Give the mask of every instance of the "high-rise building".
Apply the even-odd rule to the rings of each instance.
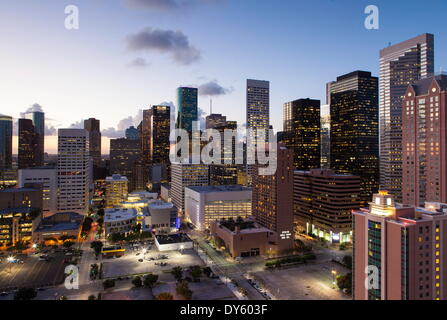
[[[139,134],[139,130],[133,126],[131,126],[125,130],[125,135],[126,139],[133,140],[139,140],[140,138]]]
[[[136,166],[142,166],[141,159],[141,145],[139,140],[132,140],[124,138],[120,138],[116,139],[110,139],[110,174],[119,174],[128,178],[129,182],[128,184],[130,192],[134,191],[135,181],[133,174],[133,172],[141,173],[142,176],[147,171],[135,170]],[[147,176],[146,181],[147,183]]]
[[[93,118],[89,118],[88,120],[84,120],[84,129],[89,132],[89,141],[90,155],[93,161],[93,166],[99,167],[101,163],[101,141],[100,120]]]
[[[177,208],[183,212],[185,211],[185,187],[194,186],[205,186],[209,184],[209,170],[208,165],[202,164],[191,164],[171,163],[171,195],[172,201]]]
[[[91,165],[89,147],[89,134],[87,130],[83,129],[58,129],[58,162],[57,166],[58,172],[58,201],[57,206],[59,211],[72,211],[85,215],[89,207],[91,178]]]
[[[140,139],[141,153],[142,161],[145,166],[149,166],[151,162],[151,149],[152,123],[152,117],[153,109],[147,109],[143,111],[143,119],[141,123],[140,132]]]
[[[13,126],[12,117],[0,114],[0,171],[11,168],[12,166],[12,136]]]
[[[198,121],[198,88],[179,87],[177,90],[177,105],[178,109],[177,112],[177,116],[176,129],[183,129],[191,133],[193,129],[193,121]]]
[[[313,169],[309,171],[294,171],[294,207],[295,221],[299,226],[303,230],[308,234],[313,234],[330,242],[337,243],[351,242],[352,228],[351,212],[360,208],[360,202],[359,198],[360,188],[360,176],[335,174],[331,169]]]
[[[36,167],[37,165],[37,161],[36,157],[38,153],[37,146],[38,148],[38,141],[39,135],[35,133],[35,128],[31,119],[19,119],[18,124],[19,128],[18,133],[18,168],[21,169]]]
[[[321,148],[321,135],[320,100],[306,99],[300,99],[294,101],[288,102],[284,104],[284,121],[283,125],[284,135],[284,143],[288,149],[292,150],[294,155],[294,165],[297,170],[307,170],[315,168],[320,168]]]
[[[373,194],[377,192],[379,187],[379,135],[378,112],[378,78],[371,76],[371,72],[357,71],[336,78],[338,79],[330,85],[330,119],[331,123],[330,134],[330,166],[336,173],[357,175],[361,177],[361,190],[360,199],[362,205],[367,205]]]
[[[19,187],[24,188],[28,184],[42,184],[42,195],[43,199],[42,210],[44,214],[49,214],[57,212],[57,204],[58,182],[58,172],[56,167],[46,166],[48,167],[38,167],[23,169],[18,169],[18,183]]]
[[[353,212],[353,245],[353,295],[355,300],[447,300],[447,284],[445,280],[447,263],[444,258],[447,253],[447,204],[433,203],[426,203],[425,209],[410,207],[404,207],[395,203],[393,196],[384,191],[374,195],[369,207]]]
[[[163,164],[169,166],[170,162],[169,158],[170,148],[170,107],[168,106],[156,105],[152,107],[151,126],[150,149],[151,163],[156,164]]]
[[[402,149],[403,153],[402,190],[403,204],[415,206],[423,206],[426,201],[447,203],[447,126],[446,122],[447,116],[447,75],[440,75],[420,80],[408,87],[403,103],[402,126]]]
[[[221,114],[211,114],[207,116],[205,120],[206,122],[206,129],[213,129],[219,126],[224,126],[226,123],[226,116],[224,116]]]
[[[321,106],[321,114],[320,112],[321,126],[321,168],[330,169],[330,105],[326,104]]]
[[[424,34],[419,36],[383,49],[380,53],[380,180],[381,188],[387,190],[396,196],[396,201],[401,202],[402,172],[402,102],[408,85],[418,80],[429,76],[434,73],[434,36],[431,34]]]
[[[128,179],[124,176],[117,174],[115,174],[110,177],[107,177],[105,181],[106,191],[106,198],[105,200],[106,208],[112,208],[118,205],[127,199],[128,191]]]
[[[31,111],[24,114],[24,118],[32,120],[35,132],[36,138],[36,145],[34,158],[37,166],[42,166],[44,163],[44,151],[45,129],[45,116],[44,112],[38,111]]]
[[[275,236],[274,244],[278,253],[285,252],[293,249],[294,243],[293,212],[293,179],[294,181],[293,151],[286,148],[280,144],[277,151],[277,171],[272,175],[259,175],[259,165],[254,168],[253,176],[252,205],[253,215],[256,221],[262,226],[274,232]]]

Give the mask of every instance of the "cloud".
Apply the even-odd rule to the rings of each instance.
[[[199,95],[206,96],[213,96],[224,95],[229,93],[233,91],[233,89],[231,88],[225,88],[218,84],[216,80],[201,84],[198,89]]]
[[[200,51],[191,45],[187,36],[180,31],[156,29],[148,27],[135,34],[128,35],[126,39],[128,49],[132,51],[157,51],[161,53],[170,55],[173,61],[181,65],[189,65],[200,60],[201,56]]]
[[[103,129],[101,132],[101,133],[103,137],[114,138],[121,138],[125,136],[125,132],[122,130],[118,130],[112,127],[106,129]]]
[[[139,68],[137,69],[145,68],[151,65],[143,58],[137,58],[133,60],[126,66],[133,68]]]
[[[102,130],[101,132],[103,136],[111,138],[117,138],[124,137],[125,135],[125,130],[131,126],[137,127],[139,125],[143,118],[143,110],[139,108],[137,115],[133,116],[135,117],[130,116],[119,121],[116,128],[110,127]]]
[[[192,7],[196,5],[205,4],[211,4],[216,3],[223,2],[223,0],[125,0],[125,4],[129,7],[139,9],[144,9],[162,11],[174,11],[187,9]]]
[[[81,121],[77,121],[73,123],[68,127],[71,129],[83,129],[84,127],[84,119],[79,120]]]

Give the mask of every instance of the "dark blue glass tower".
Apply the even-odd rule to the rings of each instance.
[[[181,87],[177,89],[177,105],[178,107],[176,129],[183,129],[191,133],[193,128],[192,125],[193,121],[198,121],[198,89],[196,88]]]

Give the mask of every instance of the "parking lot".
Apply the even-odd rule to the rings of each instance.
[[[64,261],[67,258],[63,252],[51,253],[49,261],[39,260],[39,255],[20,255],[15,257],[24,262],[22,263],[10,263],[4,258],[0,264],[0,291],[3,292],[22,287],[31,287],[36,288],[56,285],[61,284],[64,280],[64,270],[65,266]]]
[[[194,250],[183,250],[183,254],[179,251],[159,252],[154,246],[144,245],[132,250],[130,246],[126,247],[125,255],[119,258],[103,259],[103,274],[104,278],[116,277],[146,273],[154,273],[158,274],[169,271],[174,267],[178,266],[185,268],[195,265],[203,266],[204,264]],[[143,249],[148,250],[144,253]]]

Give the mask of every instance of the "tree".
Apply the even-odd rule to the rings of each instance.
[[[89,295],[88,300],[96,300],[96,299],[95,295]]]
[[[86,232],[88,233],[91,229],[91,224],[93,223],[93,219],[89,217],[85,217],[83,223],[82,227],[82,231]]]
[[[93,241],[90,246],[94,251],[96,256],[97,258],[101,252],[103,247],[103,243],[100,241]]]
[[[97,211],[97,215],[101,217],[103,217],[105,213],[104,209],[102,208],[101,208]]]
[[[14,298],[14,300],[22,300],[22,301],[26,300],[30,300],[34,299],[37,295],[37,293],[35,289],[31,288],[21,288],[15,293]]]
[[[342,262],[347,268],[352,269],[352,260],[353,260],[351,255],[346,255],[342,258]]]
[[[132,231],[135,233],[139,233],[141,230],[141,226],[142,228],[141,224],[137,223],[139,224],[136,224],[136,225],[132,227]]]
[[[206,266],[203,270],[203,272],[207,277],[211,277],[210,276],[212,272],[211,268],[207,266],[207,268]]]
[[[101,216],[101,218],[98,218],[97,221],[98,226],[102,227],[104,222],[104,220]]]
[[[179,266],[177,266],[172,269],[171,273],[177,281],[181,281],[183,277],[183,269]]]
[[[155,285],[158,280],[158,275],[150,274],[149,274],[145,276],[143,282],[145,287],[151,288]]]
[[[176,289],[177,294],[182,295],[186,300],[190,300],[192,297],[193,292],[189,289],[189,285],[187,281],[184,280],[177,284]]]
[[[75,243],[76,242],[70,241],[65,241],[63,244],[64,247],[68,249],[72,247]]]
[[[173,300],[173,298],[172,294],[171,294],[167,292],[164,292],[160,293],[160,294],[156,296],[156,300]]]
[[[346,291],[346,293],[350,295],[352,292],[352,273],[349,273],[345,275],[340,275],[336,277],[337,286],[342,290]]]
[[[138,288],[142,287],[143,282],[142,281],[141,277],[139,276],[137,276],[132,279],[132,283],[134,286],[134,287]]]
[[[199,266],[194,266],[190,268],[191,272],[191,275],[194,281],[195,282],[201,281],[200,280],[201,275],[202,277],[202,268]]]
[[[111,279],[108,279],[104,281],[103,284],[103,288],[106,289],[111,288],[115,286],[115,280]]]

